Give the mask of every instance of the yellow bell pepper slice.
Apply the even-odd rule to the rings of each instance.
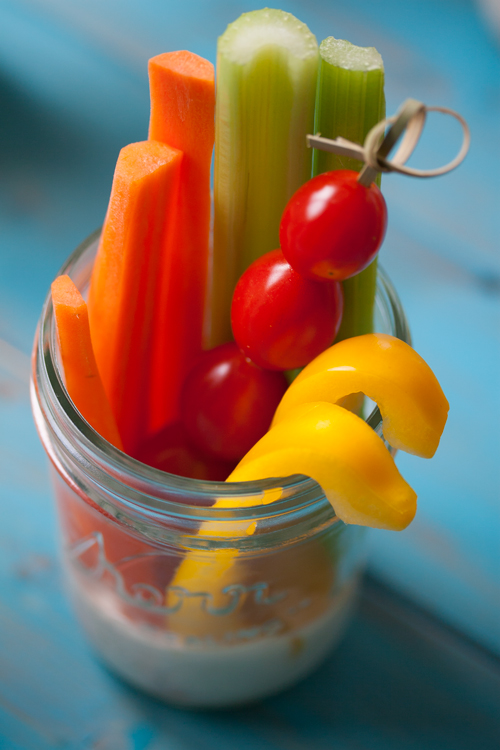
[[[402,531],[410,523],[416,513],[416,495],[402,477],[381,438],[358,416],[336,404],[351,394],[362,392],[378,403],[383,419],[384,436],[393,447],[428,457],[434,454],[447,417],[448,404],[436,379],[429,367],[409,346],[391,336],[370,334],[341,342],[328,349],[305,368],[287,391],[276,413],[271,429],[245,456],[227,480],[236,482],[303,474],[318,482],[337,514],[344,522]],[[172,611],[168,619],[171,630],[197,637],[226,637],[227,620],[213,617],[213,610],[221,607],[228,592],[242,590],[242,582],[252,582],[255,573],[235,547],[207,553],[204,561],[200,552],[190,551],[180,565],[166,596],[166,604]],[[308,551],[299,567],[307,572],[308,581],[316,582],[317,612],[323,608],[332,583],[324,548],[316,544]],[[210,522],[203,523],[199,533],[209,537],[229,539],[254,534],[256,525],[244,521]],[[245,502],[239,497],[220,498],[213,507],[230,508],[265,504],[281,498],[282,488],[275,488]],[[244,601],[231,615],[230,624],[237,629],[254,620],[255,608]],[[283,583],[295,579],[287,562],[283,567]]]
[[[360,417],[341,407],[327,402],[306,403],[288,411],[280,422],[272,427],[245,456],[226,481],[242,481],[300,474],[311,477],[320,485],[339,518],[346,523],[396,530],[404,529],[412,520],[416,511],[416,494],[400,475],[392,457],[381,439]]]
[[[299,405],[313,401],[326,401],[337,403],[350,394],[362,392],[378,404],[383,420],[383,435],[392,447],[429,459],[434,455],[446,422],[449,405],[433,372],[423,359],[406,343],[392,336],[383,334],[368,334],[342,341],[329,348],[305,367],[286,392],[275,414],[273,426],[278,424],[287,416],[288,412]]]
[[[361,418],[341,407],[325,402],[301,405],[291,411],[253,447],[226,481],[249,481],[263,478],[304,474],[318,481],[339,518],[345,522],[398,530],[405,528],[413,519],[416,509],[416,495],[399,473],[391,455],[380,438]],[[274,618],[279,618],[283,628],[292,629],[325,611],[331,602],[330,595],[334,582],[334,573],[327,549],[313,538],[304,547],[281,550],[270,563],[273,567],[273,595],[282,590],[289,592],[285,606],[279,601],[265,607],[257,606],[251,595],[252,588],[267,578],[267,570],[258,568],[254,557],[247,558],[233,547],[210,551],[188,551],[166,593],[166,606],[172,611],[168,616],[168,628],[190,639],[222,642],[233,634],[250,627],[257,632]],[[230,520],[223,522],[211,521],[203,523],[199,534],[221,540],[251,535],[257,530],[255,522]],[[244,502],[238,497],[220,498],[215,504],[215,508],[237,508],[267,504],[281,498],[282,488],[273,488]],[[305,590],[311,603],[305,612],[289,604]],[[231,596],[239,595],[238,607],[231,609]],[[219,617],[227,606],[230,611],[227,616]]]

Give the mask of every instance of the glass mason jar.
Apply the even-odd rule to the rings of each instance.
[[[228,484],[195,480],[161,472],[124,455],[98,435],[82,418],[65,391],[58,360],[53,312],[49,295],[44,305],[35,342],[31,395],[35,422],[50,463],[62,535],[63,560],[69,591],[82,626],[103,661],[126,680],[164,700],[187,706],[222,707],[258,699],[289,686],[312,670],[338,641],[351,611],[365,556],[365,529],[340,522],[316,482],[303,477]],[[395,292],[385,275],[380,271],[376,303],[376,329],[410,341],[406,320]],[[78,248],[63,268],[85,295],[99,238],[97,232]],[[216,498],[241,498],[241,509],[212,509]],[[190,573],[177,586],[174,573],[188,557]],[[376,406],[368,417],[369,424],[380,433],[381,417]],[[266,491],[273,502],[252,507]]]

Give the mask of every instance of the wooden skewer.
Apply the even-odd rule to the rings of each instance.
[[[370,130],[362,146],[340,137],[333,139],[324,138],[319,134],[306,136],[307,146],[363,161],[365,165],[359,175],[358,182],[368,188],[379,172],[396,172],[416,177],[432,177],[444,174],[456,168],[464,160],[470,145],[470,132],[466,120],[455,111],[444,107],[429,107],[414,99],[407,99],[400,108],[397,114],[379,122]],[[456,157],[446,165],[433,169],[423,170],[407,167],[406,162],[413,152],[420,138],[425,124],[427,112],[440,112],[451,116],[458,120],[462,127],[463,133],[462,145]],[[392,160],[387,158],[402,136],[402,140]]]

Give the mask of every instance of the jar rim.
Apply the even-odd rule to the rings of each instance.
[[[109,492],[109,503],[114,515],[126,516],[128,524],[135,526],[139,516],[190,518],[194,522],[210,520],[253,521],[278,519],[284,515],[295,524],[297,516],[324,515],[326,511],[332,518],[332,508],[316,482],[310,478],[301,476],[229,483],[199,480],[167,473],[140,462],[111,445],[84,420],[69,397],[59,368],[51,296],[49,291],[43,307],[34,344],[31,394],[34,417],[43,444],[55,468],[66,477],[65,465],[76,461],[84,480],[72,483],[74,489],[103,506],[99,491],[106,487]],[[392,335],[411,343],[406,317],[397,294],[385,272],[378,266],[377,302],[383,305]],[[92,260],[101,233],[99,228],[83,241],[63,264],[59,274],[68,274],[81,290],[88,284]],[[277,488],[281,488],[281,497],[271,503],[229,509],[207,507],[192,501],[213,498],[249,498]],[[381,436],[381,414],[376,405],[365,421]],[[235,546],[232,539],[229,546]]]

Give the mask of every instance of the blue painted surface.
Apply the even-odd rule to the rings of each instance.
[[[146,137],[148,114],[146,59],[166,49],[188,48],[214,61],[216,36],[240,13],[260,4],[185,1],[180,8],[164,0],[137,3],[126,0],[3,0],[0,11],[0,424],[0,748],[132,748],[380,748],[494,748],[499,729],[494,717],[495,678],[489,661],[373,588],[364,596],[362,609],[340,651],[314,676],[295,689],[256,708],[224,715],[190,714],[160,706],[118,683],[94,662],[63,595],[57,558],[56,530],[44,455],[32,425],[27,396],[28,359],[34,328],[47,288],[67,254],[103,219],[116,155],[123,144]],[[383,180],[391,222],[381,258],[397,287],[410,318],[416,348],[435,369],[452,407],[440,450],[431,463],[400,455],[399,468],[420,495],[416,522],[402,534],[373,533],[371,567],[376,574],[482,644],[500,651],[500,479],[499,336],[498,185],[498,108],[499,56],[494,37],[471,0],[351,1],[347,4],[296,1],[286,5],[321,38],[331,34],[380,49],[386,64],[388,110],[392,112],[407,95],[457,109],[469,120],[473,140],[469,158],[455,174],[429,182],[391,175]],[[414,161],[427,167],[451,156],[460,135],[435,119]]]

